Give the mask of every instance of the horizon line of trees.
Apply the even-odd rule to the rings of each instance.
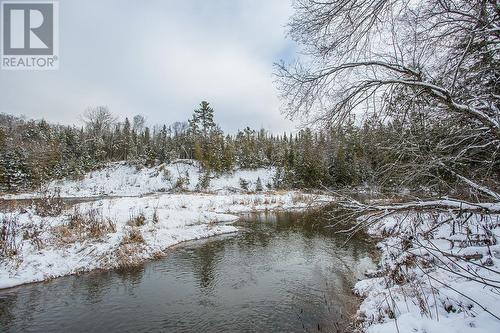
[[[0,114],[0,190],[4,192],[16,192],[36,188],[53,179],[82,177],[85,173],[103,167],[107,163],[117,161],[127,161],[140,167],[150,167],[180,159],[196,159],[206,172],[216,174],[232,171],[237,168],[247,168],[276,167],[273,187],[278,188],[299,188],[340,187],[364,185],[380,185],[388,187],[408,186],[415,188],[425,186],[432,190],[447,191],[451,186],[433,177],[425,177],[408,181],[396,172],[386,172],[387,167],[396,163],[401,157],[398,153],[384,148],[404,131],[402,123],[396,120],[383,122],[374,119],[356,127],[352,119],[342,126],[320,131],[306,128],[296,133],[271,134],[263,129],[255,130],[247,127],[233,135],[224,133],[214,120],[214,111],[208,102],[202,101],[188,121],[147,127],[144,116],[139,115],[119,121],[107,108],[101,106],[87,109],[84,115],[85,125],[80,127],[48,124],[45,120],[25,120],[12,115]],[[418,138],[425,142],[435,137],[436,124],[423,121],[415,115],[412,128],[405,128],[408,133],[420,133]]]

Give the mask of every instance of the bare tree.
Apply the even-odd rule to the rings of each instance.
[[[171,126],[174,136],[179,136],[184,134],[187,132],[188,128],[189,127],[187,122],[174,122]]]
[[[94,138],[101,136],[105,132],[109,132],[117,121],[116,117],[112,114],[108,108],[104,106],[99,106],[95,107],[91,107],[87,108],[83,116],[84,121],[87,128],[92,134]]]
[[[290,23],[290,36],[303,47],[304,59],[301,63],[277,65],[277,80],[282,96],[286,100],[285,113],[292,117],[303,117],[306,121],[328,127],[343,124],[355,115],[378,120],[392,127],[391,135],[379,141],[379,148],[391,155],[390,162],[382,166],[379,175],[391,178],[395,175],[402,183],[445,184],[452,195],[453,183],[462,183],[473,194],[467,197],[419,200],[401,203],[375,201],[363,202],[347,195],[335,192],[340,209],[333,212],[332,220],[337,224],[348,222],[343,231],[350,237],[358,231],[376,227],[386,228],[381,235],[392,234],[385,245],[395,247],[387,252],[393,257],[380,273],[386,280],[386,290],[391,298],[391,283],[409,286],[425,283],[432,288],[442,282],[431,274],[436,269],[488,288],[494,293],[499,293],[500,272],[491,270],[491,254],[484,260],[439,248],[433,240],[435,230],[442,228],[440,237],[454,238],[456,224],[475,239],[482,239],[472,245],[488,247],[498,242],[491,230],[498,227],[499,201],[500,162],[498,156],[500,148],[500,7],[497,0],[296,0],[295,5],[296,12]],[[499,320],[499,316],[480,303],[477,296],[443,285]],[[425,280],[405,275],[413,266]],[[403,294],[416,304],[419,298]],[[439,304],[434,297],[437,318]],[[423,310],[430,315],[430,305]],[[419,256],[424,250],[427,257]]]
[[[439,178],[450,175],[472,188],[479,194],[498,200],[498,157],[500,149],[500,51],[500,11],[496,0],[334,0],[328,1],[300,0],[295,3],[296,13],[290,22],[290,34],[303,48],[306,60],[301,63],[277,65],[277,79],[282,96],[287,101],[285,112],[292,117],[304,117],[309,121],[326,126],[342,124],[352,115],[374,115],[386,121],[400,120],[401,136],[399,141],[388,142],[386,148],[400,153],[400,160],[412,161],[413,170],[402,162],[388,168],[405,165],[407,178],[423,175]],[[429,146],[411,138],[412,130],[406,121],[416,112],[428,122],[452,127],[440,138],[436,138]],[[479,164],[481,172],[470,173],[467,166]]]
[[[143,130],[146,122],[145,117],[141,115],[135,115],[133,119],[133,130],[137,133],[142,133]]]

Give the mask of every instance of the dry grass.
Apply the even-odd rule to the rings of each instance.
[[[111,219],[103,217],[101,212],[93,208],[82,214],[77,208],[70,217],[69,221],[67,224],[60,226],[54,228],[54,232],[58,239],[64,243],[70,243],[89,238],[98,239],[103,237],[109,233],[113,233],[116,232],[116,224]]]
[[[64,204],[63,200],[60,195],[60,191],[61,190],[57,189],[53,191],[45,191],[40,199],[34,199],[33,202],[36,214],[42,217],[46,217],[51,216],[51,217],[58,216],[61,214],[64,208]]]
[[[141,212],[137,215],[133,214],[131,214],[128,222],[127,223],[128,226],[139,227],[145,225],[146,221],[146,218],[143,212]]]
[[[20,245],[17,241],[17,222],[18,224],[17,218],[13,217],[8,217],[4,216],[0,221],[1,225],[0,234],[0,253],[5,257],[12,257],[18,254]]]
[[[116,251],[116,256],[118,267],[123,268],[128,268],[136,266],[142,263],[142,260],[140,255],[142,252],[142,246],[146,243],[140,231],[136,228],[132,227],[126,233]]]
[[[21,199],[0,199],[0,211],[5,212],[11,212],[9,213],[20,211],[24,211],[30,207],[32,203],[32,201],[31,200]]]
[[[119,246],[116,252],[116,256],[117,266],[120,268],[128,268],[140,265],[143,262],[139,255],[140,251],[140,248],[136,246],[132,246],[129,244]]]
[[[310,204],[312,200],[311,201],[311,197],[302,193],[293,193],[292,196],[292,203],[295,205],[299,203],[305,203]]]
[[[137,243],[141,244],[145,243],[145,241],[139,229],[135,228],[132,228],[128,230],[126,234],[123,238],[120,245]]]
[[[23,240],[29,240],[37,250],[41,250],[42,249],[44,244],[41,238],[41,235],[43,231],[43,225],[38,225],[32,224],[23,228]]]

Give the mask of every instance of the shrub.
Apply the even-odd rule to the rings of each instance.
[[[256,182],[256,186],[255,190],[258,192],[262,192],[263,191],[263,187],[262,182],[260,178],[261,177],[258,177]]]
[[[209,187],[210,183],[210,174],[208,171],[201,174],[200,174],[198,183],[197,188],[198,186],[198,190],[205,190]]]
[[[189,176],[189,172],[188,174],[187,170],[184,176],[179,176],[176,181],[174,185],[173,190],[181,191],[185,191],[190,183]]]
[[[143,212],[141,212],[137,215],[131,215],[129,220],[126,225],[139,227],[145,225],[146,221],[146,218]]]
[[[240,186],[243,190],[248,191],[249,182],[246,180],[242,178],[240,178],[239,182]]]
[[[168,169],[164,168],[162,168],[162,180],[166,182],[170,182],[172,180],[172,176],[170,171]]]
[[[31,241],[31,242],[37,250],[38,250],[42,249],[43,245],[43,243],[40,237],[42,233],[43,227],[42,225],[36,225],[32,224],[24,228],[23,235],[23,240],[27,240]]]
[[[104,218],[99,210],[93,208],[82,214],[77,208],[70,216],[69,221],[66,225],[57,227],[55,229],[57,235],[65,242],[73,242],[83,237],[98,238],[105,236],[107,234],[116,232],[116,225],[110,218]]]
[[[34,205],[36,214],[42,217],[52,216],[50,217],[58,216],[62,213],[64,206],[63,200],[60,195],[60,189],[56,188],[55,190],[51,191],[47,190],[42,193],[42,198],[33,200]]]
[[[157,224],[159,222],[158,209],[159,208],[155,208],[153,214],[152,220],[154,224]]]
[[[0,220],[1,224],[0,235],[0,252],[2,256],[9,257],[15,256],[19,251],[19,244],[17,241],[17,218],[8,217],[4,215]]]

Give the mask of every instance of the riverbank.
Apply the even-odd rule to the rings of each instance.
[[[55,216],[36,207],[21,208],[15,211],[0,213],[0,218],[3,222],[4,238],[3,247],[4,255],[0,264],[0,288],[7,288],[26,283],[48,280],[60,276],[85,272],[96,269],[107,269],[132,265],[163,255],[163,251],[173,245],[186,241],[235,232],[239,229],[228,223],[238,220],[238,214],[251,211],[303,209],[331,202],[332,197],[294,192],[280,193],[219,195],[215,194],[190,193],[180,194],[158,194],[142,197],[111,198],[77,204],[65,209]]]
[[[367,268],[374,267],[370,257],[373,247],[358,236],[343,247],[343,236],[328,228],[314,227],[317,222],[328,215],[322,209],[311,212],[263,212],[242,214],[236,225],[239,233],[211,237],[207,239],[187,242],[169,248],[165,257],[149,261],[135,267],[104,271],[97,270],[89,273],[58,278],[47,282],[31,284],[0,290],[0,332],[32,331],[51,332],[96,331],[119,332],[153,332],[174,331],[215,333],[224,332],[314,332],[320,328],[321,332],[351,332],[347,327],[358,306],[358,299],[351,291],[353,284]]]
[[[377,270],[368,273],[369,278],[359,281],[354,288],[354,292],[363,298],[358,314],[358,328],[363,331],[373,333],[409,332],[434,333],[478,332],[485,333],[500,331],[500,311],[498,307],[500,300],[500,217],[496,215],[484,215],[477,213],[442,211],[421,212],[411,211],[382,217],[378,216],[364,217],[370,226],[366,232],[379,240],[378,247],[381,252],[381,258]]]

